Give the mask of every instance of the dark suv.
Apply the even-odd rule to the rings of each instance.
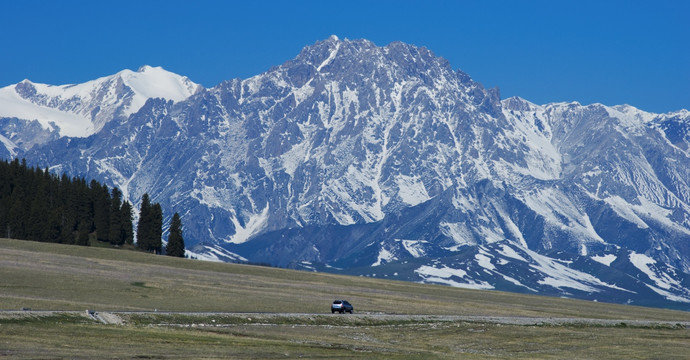
[[[348,301],[344,300],[336,300],[331,304],[331,309],[332,313],[335,313],[336,311],[340,313],[348,312],[352,314],[354,309],[353,307]]]

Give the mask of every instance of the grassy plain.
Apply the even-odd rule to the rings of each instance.
[[[80,247],[0,239],[0,309],[73,310],[80,313],[0,313],[0,358],[90,358],[258,358],[463,358],[474,359],[497,358],[597,358],[686,358],[690,351],[690,330],[674,323],[690,323],[690,313],[684,312],[489,291],[470,290],[386,280],[313,273],[244,265],[214,263],[157,256],[131,251]],[[444,319],[445,315],[536,318],[533,323],[514,325],[491,321]],[[355,315],[330,315],[329,304],[334,298],[346,298],[355,305]],[[104,324],[87,317],[86,308],[101,312],[116,312],[123,321],[122,325]],[[583,318],[582,324],[545,324],[537,318]],[[438,315],[434,317],[379,317],[367,314]],[[633,326],[635,320],[665,321],[657,325]],[[585,319],[617,320],[611,324],[586,323]],[[154,313],[125,313],[121,311],[150,311]],[[182,314],[178,312],[211,312],[207,314]],[[288,316],[271,316],[270,313],[288,313]]]

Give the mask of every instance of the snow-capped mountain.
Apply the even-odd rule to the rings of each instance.
[[[208,259],[256,262],[282,266],[490,289],[495,289],[648,305],[690,308],[690,197],[689,111],[654,115],[629,106],[581,105],[575,102],[537,105],[519,98],[501,100],[497,89],[488,90],[425,48],[397,42],[380,48],[368,40],[343,40],[333,37],[304,48],[296,58],[251,78],[230,80],[209,89],[194,88],[184,100],[151,95],[143,106],[124,115],[104,119],[90,137],[54,137],[22,154],[31,162],[62,172],[95,178],[120,188],[135,205],[146,191],[162,206],[167,216],[180,212],[190,253]]]
[[[124,70],[114,75],[101,78],[81,84],[56,86],[36,83],[27,80],[0,89],[0,124],[5,134],[16,134],[2,140],[8,152],[16,154],[17,147],[27,150],[36,145],[62,137],[86,137],[100,131],[107,122],[120,117],[125,118],[139,110],[149,98],[162,98],[175,101],[182,101],[199,90],[201,86],[192,82],[188,78],[177,75],[158,67],[143,66],[136,72]],[[22,127],[30,127],[31,131],[24,131]]]

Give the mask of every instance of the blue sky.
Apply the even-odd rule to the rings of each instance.
[[[334,34],[342,38],[366,38],[381,46],[394,41],[402,41],[428,48],[487,87],[499,86],[503,98],[516,95],[539,104],[558,101],[578,101],[582,103],[627,104],[652,112],[667,112],[690,107],[690,1],[373,1],[144,1],[42,1],[1,1],[0,11],[0,88],[27,78],[35,82],[55,84],[78,83],[115,73],[126,68],[135,70],[142,65],[161,66],[210,88],[226,79],[250,77],[293,58],[305,46]]]

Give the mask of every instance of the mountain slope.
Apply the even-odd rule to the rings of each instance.
[[[274,265],[347,272],[463,286],[502,289],[592,299],[683,307],[690,303],[690,235],[688,127],[690,115],[687,111],[661,115],[647,113],[629,106],[582,105],[575,103],[536,105],[517,97],[501,101],[497,89],[488,90],[426,49],[398,42],[380,48],[369,41],[330,38],[305,48],[296,58],[247,80],[235,79],[196,93],[183,101],[149,99],[137,112],[105,122],[101,130],[86,138],[59,138],[26,153],[26,157],[59,171],[93,177],[119,187],[136,204],[145,191],[162,204],[168,216],[177,211],[182,215],[187,243],[195,246],[190,253],[209,258],[270,263]]]
[[[37,144],[41,144],[59,137],[86,137],[100,131],[106,123],[116,118],[126,117],[139,110],[148,98],[162,98],[180,102],[202,88],[186,78],[169,72],[159,67],[142,66],[137,72],[124,70],[114,75],[101,78],[81,84],[57,86],[35,83],[28,80],[0,89],[0,122],[6,134],[8,125],[16,127],[28,122],[35,121],[41,125],[39,132],[50,134],[38,138],[34,135],[31,139],[18,137],[16,143],[26,150]]]

